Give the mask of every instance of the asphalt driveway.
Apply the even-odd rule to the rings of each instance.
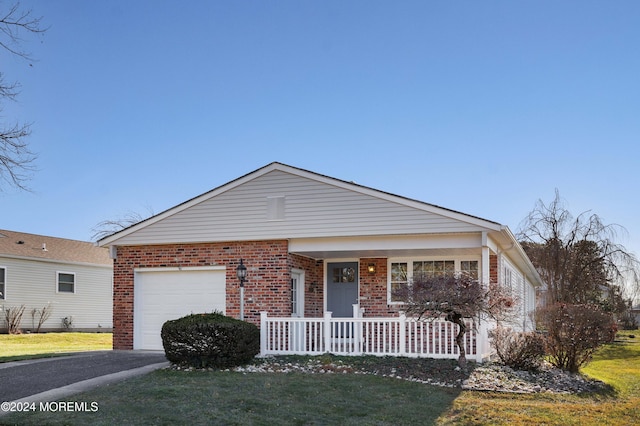
[[[0,402],[13,401],[27,401],[31,402],[46,401],[53,401],[75,393],[82,392],[105,384],[123,380],[129,377],[146,373],[169,364],[165,357],[163,352],[139,351],[94,351],[53,358],[0,363]]]

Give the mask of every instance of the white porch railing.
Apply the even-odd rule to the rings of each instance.
[[[282,318],[268,317],[267,312],[261,312],[261,355],[288,355],[292,354],[315,355],[326,353],[341,355],[368,355],[443,358],[458,359],[459,350],[455,342],[458,326],[445,320],[419,320],[402,315],[398,317],[382,318],[333,318],[331,312],[327,312],[323,318]],[[465,349],[467,358],[482,362],[482,355],[478,349],[479,344],[477,332],[471,321],[467,321],[468,330],[465,336]]]

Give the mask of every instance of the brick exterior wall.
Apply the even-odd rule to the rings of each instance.
[[[323,268],[324,264],[322,260],[317,260],[293,254],[290,254],[290,267],[303,270],[305,271],[305,290],[304,317],[322,317],[324,306],[324,287]]]
[[[490,283],[498,283],[499,275],[498,261],[498,257],[495,253],[491,253],[489,257],[489,261],[490,273],[489,272]]]
[[[398,309],[397,305],[389,305],[387,302],[387,258],[362,258],[360,261],[359,271],[360,283],[360,306],[364,311],[363,317],[394,317],[398,315]],[[367,269],[369,264],[374,264],[376,269],[375,274],[370,274]]]
[[[291,316],[290,270],[287,241],[258,241],[248,242],[157,245],[146,246],[118,247],[117,258],[114,262],[113,331],[113,349],[133,349],[134,277],[134,268],[186,267],[217,265],[226,265],[226,315],[238,318],[240,301],[238,280],[236,274],[236,268],[241,257],[247,267],[247,280],[245,284],[245,319],[259,325],[261,311],[267,311],[274,316]]]
[[[267,311],[270,316],[287,317],[291,316],[291,303],[290,272],[292,268],[305,270],[305,317],[322,317],[324,310],[324,294],[325,282],[323,261],[288,253],[288,241],[271,241],[157,245],[126,247],[117,247],[117,258],[114,262],[113,327],[113,349],[133,349],[134,283],[134,269],[140,268],[184,267],[226,265],[226,314],[238,319],[240,301],[238,280],[236,276],[236,268],[241,257],[247,267],[247,280],[245,284],[245,320],[260,325],[260,311]],[[387,304],[387,258],[361,258],[359,262],[359,299],[365,317],[397,317],[400,306]],[[498,282],[498,260],[496,254],[490,254],[490,280]],[[376,274],[370,274],[367,270],[368,264],[375,264]]]
[[[387,258],[361,258],[359,267],[360,285],[360,307],[364,309],[364,317],[394,317],[398,315],[402,305],[391,305],[387,303]],[[498,258],[496,254],[491,253],[489,259],[490,269],[489,274],[491,282],[498,282]],[[374,264],[376,268],[375,274],[370,274],[367,270],[368,264]]]

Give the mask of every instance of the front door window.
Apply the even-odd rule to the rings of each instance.
[[[332,312],[332,317],[353,317],[353,305],[358,303],[358,262],[341,262],[339,263],[329,263],[327,267],[327,311]]]

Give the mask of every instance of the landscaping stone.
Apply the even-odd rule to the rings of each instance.
[[[471,363],[466,371],[459,368],[454,361],[446,360],[396,358],[392,357],[373,358],[367,357],[345,360],[346,357],[313,357],[293,361],[286,357],[268,357],[257,360],[252,364],[227,370],[245,374],[254,373],[284,373],[327,374],[371,374],[433,385],[467,390],[521,393],[539,393],[572,394],[599,392],[608,388],[603,382],[561,370],[545,363],[536,371],[519,371],[506,366],[494,363],[479,364]],[[196,371],[193,367],[186,368],[173,365],[173,369],[187,371]]]

